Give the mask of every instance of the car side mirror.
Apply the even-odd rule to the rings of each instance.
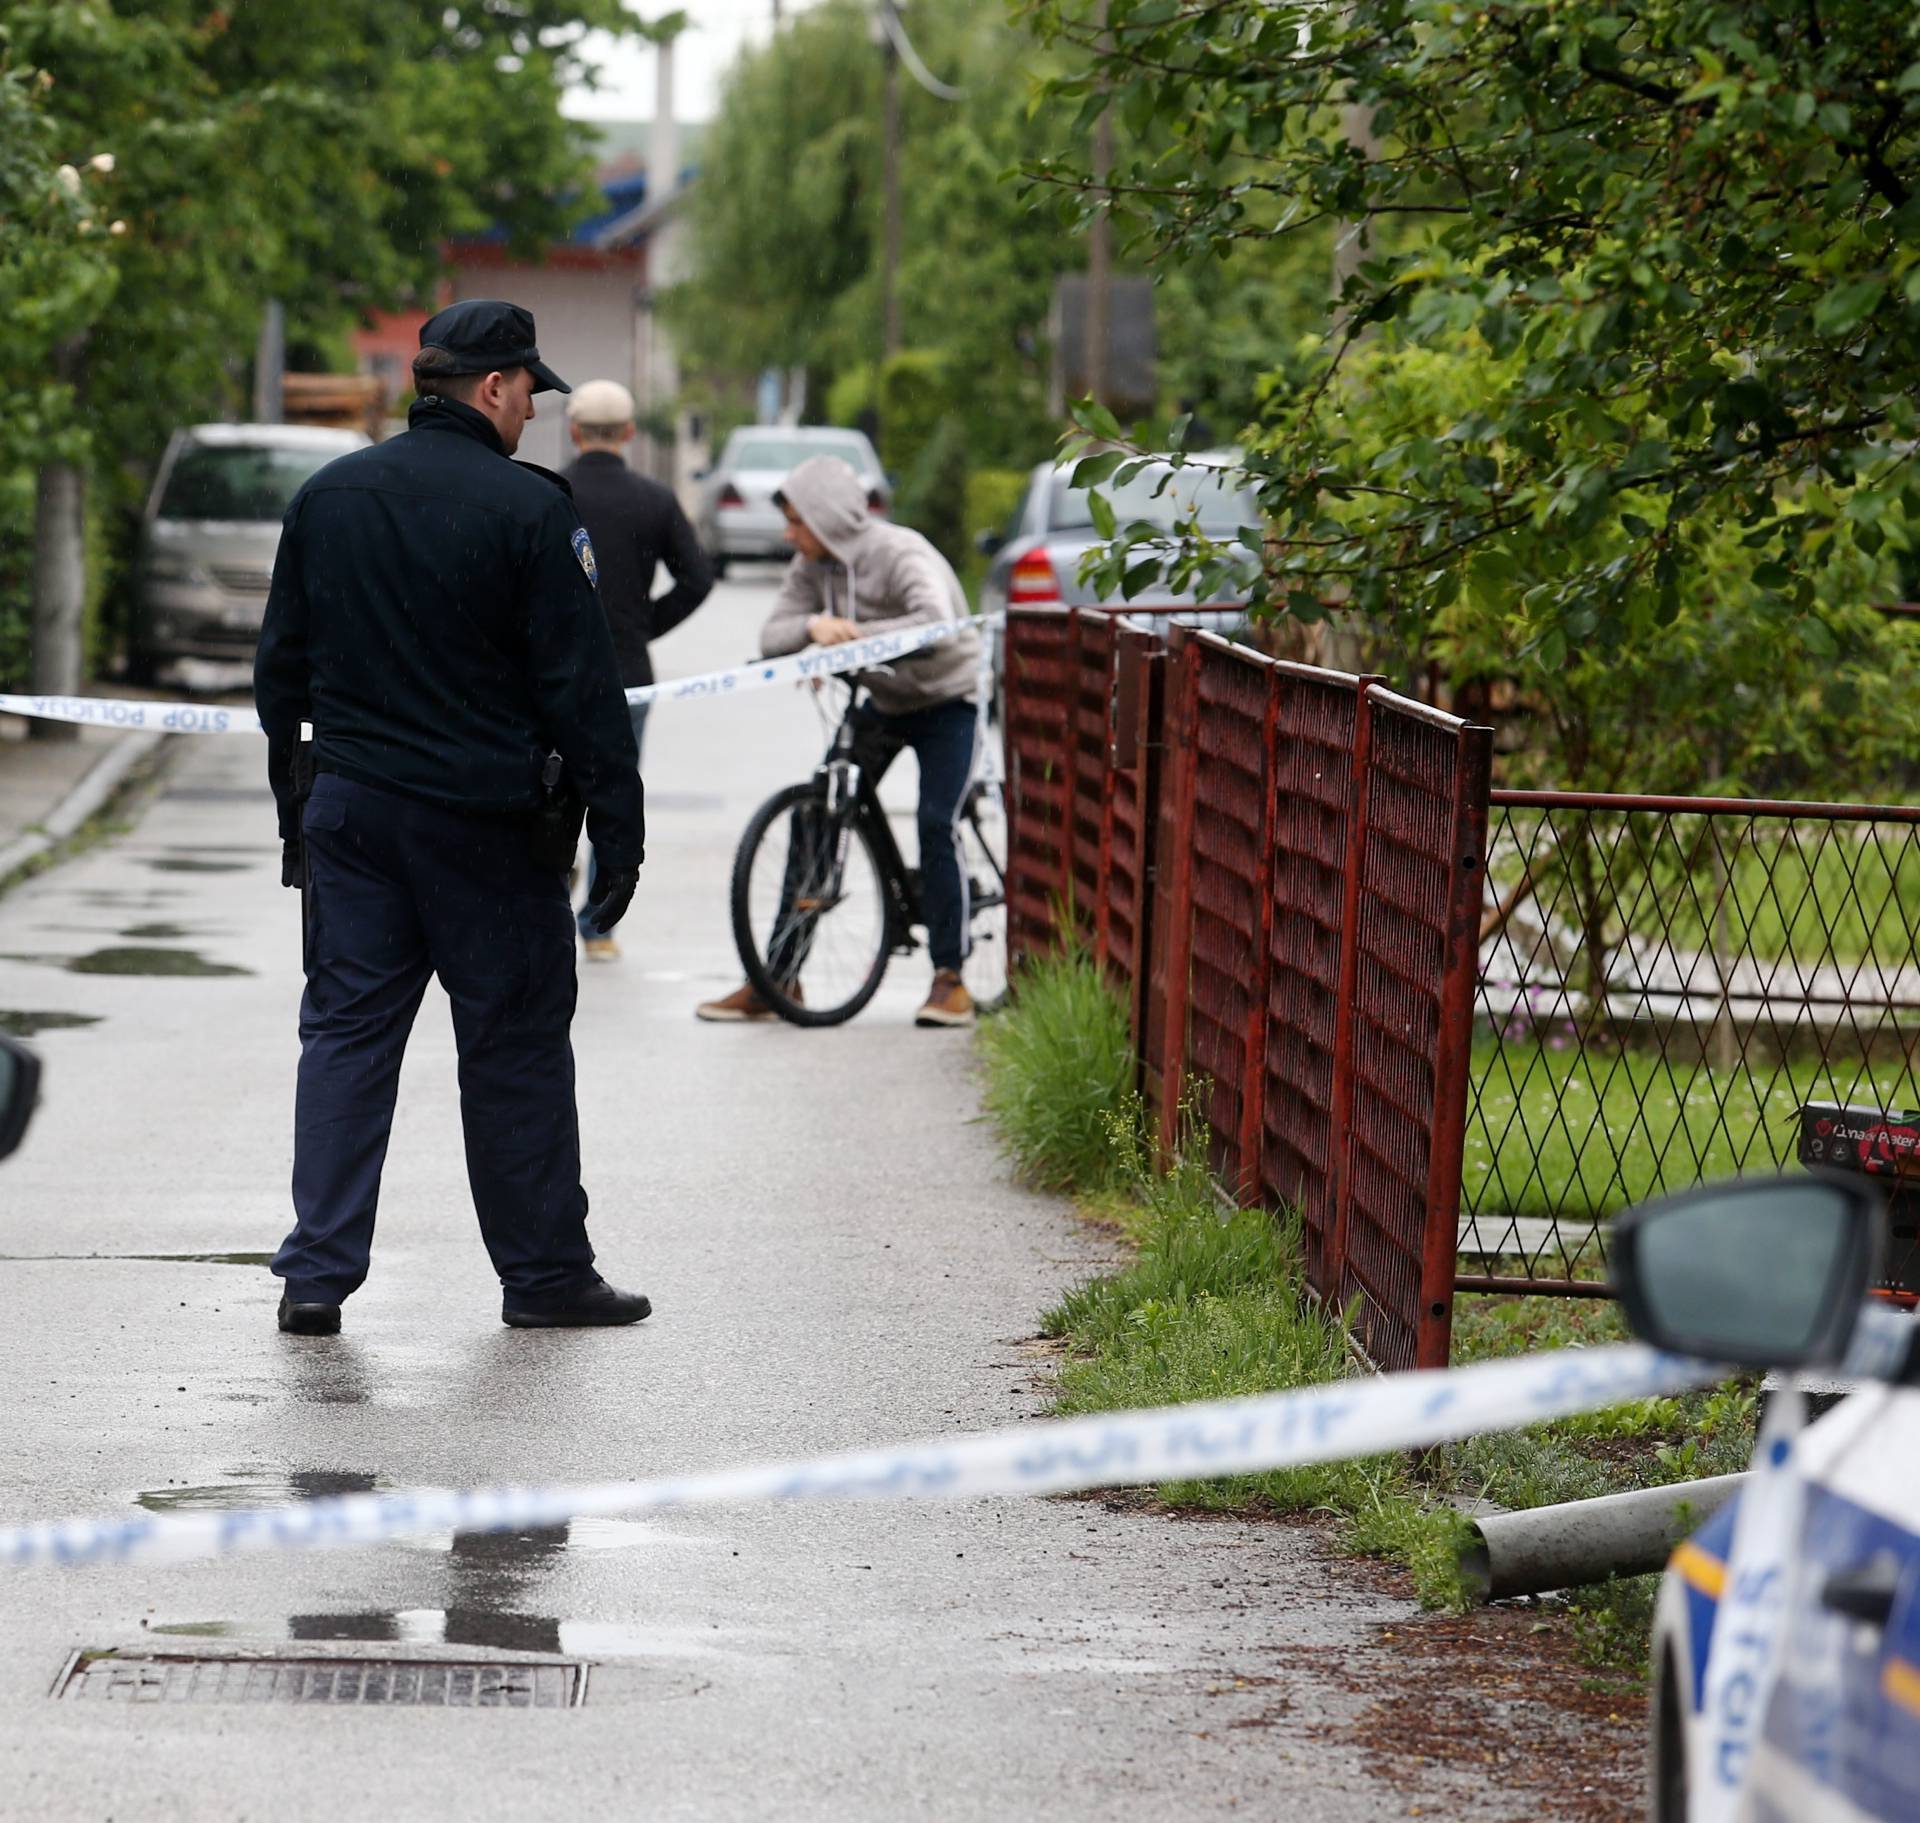
[[[1614,1286],[1633,1332],[1663,1350],[1740,1367],[1837,1367],[1847,1353],[1882,1246],[1886,1215],[1879,1192],[1865,1180],[1811,1174],[1726,1182],[1626,1211],[1613,1228],[1611,1255]]]
[[[981,554],[990,558],[998,554],[1008,542],[1006,536],[1001,531],[989,529],[978,532],[975,537],[975,547]]]
[[[40,1073],[39,1060],[33,1052],[7,1035],[0,1033],[0,1159],[13,1152],[21,1142],[37,1102]]]

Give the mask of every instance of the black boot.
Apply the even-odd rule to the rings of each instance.
[[[315,1302],[293,1302],[283,1293],[278,1309],[278,1328],[285,1333],[316,1336],[338,1334],[341,1328],[341,1306],[337,1303]]]
[[[598,1279],[549,1300],[517,1302],[512,1292],[503,1297],[502,1320],[506,1325],[516,1327],[565,1327],[618,1326],[636,1323],[651,1315],[651,1302],[644,1294],[623,1292]]]

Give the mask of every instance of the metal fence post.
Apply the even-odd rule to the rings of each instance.
[[[1447,915],[1446,952],[1434,1085],[1435,1107],[1429,1169],[1428,1213],[1416,1365],[1445,1368],[1449,1360],[1451,1319],[1458,1254],[1461,1175],[1471,1071],[1473,1004],[1478,975],[1479,931],[1483,903],[1493,735],[1488,727],[1466,726],[1458,734],[1453,815],[1452,888]]]
[[[1369,674],[1356,678],[1356,710],[1351,760],[1350,819],[1343,891],[1338,996],[1336,1005],[1333,1078],[1329,1112],[1329,1156],[1332,1172],[1332,1210],[1325,1291],[1337,1301],[1345,1269],[1351,1202],[1351,1160],[1349,1155],[1354,1078],[1354,1011],[1358,964],[1358,918],[1369,809],[1368,779],[1371,762],[1372,706],[1371,687],[1386,680]]]
[[[1070,670],[1065,712],[1060,721],[1060,756],[1061,802],[1059,907],[1067,922],[1062,937],[1078,936],[1082,914],[1075,892],[1074,848],[1076,837],[1076,803],[1079,785],[1078,748],[1078,712],[1082,663],[1078,608],[1067,611],[1065,654]]]
[[[1242,1098],[1237,1149],[1241,1181],[1235,1192],[1240,1201],[1256,1201],[1260,1191],[1264,1120],[1274,886],[1278,718],[1281,682],[1278,670],[1269,670],[1262,730],[1261,823],[1256,855],[1254,948],[1242,1072]]]
[[[1164,1004],[1160,1074],[1160,1136],[1169,1155],[1179,1148],[1181,1111],[1185,1089],[1188,1005],[1192,934],[1192,837],[1198,737],[1199,677],[1196,639],[1184,628],[1174,627],[1169,636],[1167,723],[1170,730],[1162,788],[1170,794],[1170,829],[1175,839],[1172,856],[1161,858],[1169,873],[1166,906]]]

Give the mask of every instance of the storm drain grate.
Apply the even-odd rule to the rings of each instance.
[[[162,1704],[257,1703],[294,1705],[554,1709],[578,1706],[585,1698],[585,1667],[579,1663],[253,1657],[217,1657],[76,1653],[55,1690],[58,1696],[81,1700]]]

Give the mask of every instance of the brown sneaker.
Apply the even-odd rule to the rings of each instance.
[[[936,971],[927,1001],[917,1012],[915,1022],[918,1027],[965,1027],[974,1022],[974,1004],[958,970],[941,969]]]
[[[694,1011],[697,1019],[712,1022],[759,1022],[775,1020],[778,1016],[773,1007],[748,983],[725,997],[699,1004]]]
[[[586,959],[591,962],[612,962],[619,959],[621,952],[615,939],[610,936],[585,937],[583,944]]]

